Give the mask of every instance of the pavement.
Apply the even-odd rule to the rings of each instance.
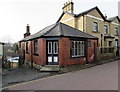
[[[41,78],[46,77],[57,74],[56,72],[41,72],[35,69],[32,69],[27,66],[24,66],[20,68],[15,68],[7,70],[3,70],[4,72],[3,71],[4,74],[2,76],[2,86],[5,87],[13,85],[24,82],[35,80]]]
[[[9,90],[118,90],[118,61],[116,61],[114,62],[106,63],[106,64],[93,67],[82,70],[75,72],[68,73],[61,75],[59,75],[52,77],[40,79],[29,82],[27,82],[23,84],[16,85],[6,88]],[[12,78],[16,77],[14,76],[10,77]]]

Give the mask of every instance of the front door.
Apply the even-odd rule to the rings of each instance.
[[[58,41],[47,41],[47,64],[50,65],[58,65]]]

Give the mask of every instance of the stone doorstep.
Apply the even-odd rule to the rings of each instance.
[[[59,65],[46,65],[39,70],[41,71],[51,71],[55,72],[60,71],[60,69]]]

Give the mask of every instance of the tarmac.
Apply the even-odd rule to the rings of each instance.
[[[57,74],[57,72],[41,72],[35,69],[32,69],[27,66],[24,66],[20,68],[15,68],[7,70],[3,70],[2,79],[2,87],[5,87],[13,85],[20,83],[26,82],[34,80],[45,77],[51,76]]]
[[[40,71],[33,68],[34,69],[32,69],[26,65],[22,66],[24,67],[16,68],[12,68],[7,70],[3,70],[2,75],[0,73],[0,88],[2,87],[6,87],[21,83],[30,81],[43,78],[46,77],[47,77],[60,74],[61,72],[61,74],[74,71],[78,70],[82,70],[79,68],[84,68],[82,69],[89,68],[97,65],[95,64],[86,64],[88,65],[83,65],[83,67],[80,67],[80,65],[78,69],[74,67],[69,68],[71,67],[69,67],[64,69],[60,72],[59,73],[57,72],[40,72]],[[114,61],[114,59],[109,59],[111,60],[106,60],[99,62],[100,65],[106,63],[108,63]]]

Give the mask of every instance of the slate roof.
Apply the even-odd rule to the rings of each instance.
[[[113,17],[108,18],[108,20],[112,21],[116,19],[117,18],[120,23],[120,18],[117,16],[115,16]]]
[[[106,19],[108,18],[105,18],[105,17],[97,6],[96,6],[92,8],[78,14],[68,13],[70,12],[65,11],[63,12],[57,21],[58,22],[59,22],[63,15],[66,13],[74,17],[77,17],[85,15],[92,11],[96,9],[99,13],[103,19],[104,21],[111,22],[116,18],[120,21],[120,18],[117,16]]]
[[[91,35],[83,32],[74,28],[67,25],[59,22],[60,23],[56,23],[47,27],[46,27],[40,31],[35,34],[29,36],[21,40],[22,41],[26,41],[34,39],[41,37],[58,37],[62,36],[67,37],[73,37],[88,38],[97,39],[97,37]]]
[[[92,11],[96,9],[104,20],[108,21],[110,21],[106,19],[102,13],[96,5],[95,7],[94,7],[90,9],[85,11],[78,14],[76,14],[70,13],[66,11],[62,13],[57,22],[59,22],[59,21],[65,13],[66,13],[74,17],[77,17],[85,15]]]

